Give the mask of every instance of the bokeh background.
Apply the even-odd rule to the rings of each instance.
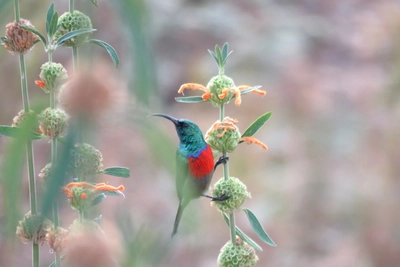
[[[257,215],[277,247],[271,247],[262,243],[252,231],[244,213],[237,213],[237,225],[263,247],[258,266],[361,266],[400,266],[400,78],[400,2],[395,0],[338,0],[332,1],[298,0],[268,1],[264,0],[230,1],[193,0],[147,1],[132,0],[100,1],[98,9],[84,0],[76,1],[75,8],[89,15],[96,30],[92,38],[104,40],[116,48],[121,58],[121,65],[116,70],[104,50],[89,45],[81,50],[94,73],[103,73],[99,79],[106,83],[111,80],[112,104],[93,123],[95,135],[88,141],[102,152],[105,166],[125,166],[131,169],[130,180],[100,175],[99,180],[115,185],[124,184],[126,198],[110,197],[98,206],[96,213],[103,215],[102,226],[111,246],[125,266],[215,266],[219,250],[229,240],[229,232],[221,216],[206,198],[192,201],[183,217],[178,235],[171,241],[170,236],[178,202],[174,186],[174,149],[178,142],[173,125],[161,119],[147,117],[150,113],[161,112],[195,121],[205,132],[218,118],[218,110],[208,104],[182,104],[174,101],[181,84],[191,82],[206,84],[218,69],[206,50],[228,41],[233,53],[228,60],[226,72],[237,84],[262,85],[267,94],[264,98],[251,94],[244,96],[240,108],[229,103],[225,114],[239,120],[238,126],[242,131],[260,115],[272,110],[273,116],[255,136],[270,147],[267,152],[256,146],[241,145],[230,156],[230,173],[244,182],[253,196],[244,205]],[[18,58],[0,48],[0,125],[10,125],[13,118],[22,108]],[[4,214],[2,194],[7,188],[0,187],[0,266],[30,266],[31,246],[22,244],[5,225],[8,219]],[[34,101],[46,97],[34,83],[46,58],[40,43],[26,57],[30,98]],[[42,33],[49,1],[20,1],[22,17],[29,19]],[[35,141],[35,165],[38,172],[49,161],[50,147],[47,141]],[[18,194],[21,200],[14,207],[21,216],[29,210],[28,185],[25,174]],[[0,5],[0,23],[4,26],[14,20],[12,1],[1,0]],[[78,216],[70,209],[65,198],[61,198],[61,221],[65,228]],[[71,68],[71,49],[56,50],[53,60]],[[41,266],[47,266],[54,260],[46,244],[41,249]],[[8,137],[0,137],[0,161],[4,161]],[[60,14],[68,10],[68,1],[56,0],[54,5]],[[39,200],[44,188],[37,180]],[[217,170],[213,182],[223,175]]]

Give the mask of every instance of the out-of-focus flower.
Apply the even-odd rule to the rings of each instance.
[[[65,247],[68,240],[69,231],[68,230],[61,227],[57,227],[56,229],[52,229],[48,232],[46,236],[46,240],[48,243],[50,247],[53,252],[62,252]]]
[[[37,35],[25,29],[21,28],[21,26],[26,26],[31,28],[35,27],[28,21],[30,20],[20,19],[19,23],[15,21],[6,25],[6,29],[5,36],[2,40],[6,49],[12,54],[23,54],[27,53],[32,50],[33,46],[40,39]]]
[[[122,192],[124,189],[123,185],[116,187],[111,186],[104,183],[93,184],[85,182],[72,182],[62,188],[63,192],[68,198],[70,204],[73,209],[77,210],[82,211],[96,204],[103,199],[101,195],[103,193],[109,193],[107,194],[113,193],[124,196]]]
[[[70,155],[70,159],[69,170],[72,176],[81,178],[86,177],[93,176],[100,173],[103,167],[102,161],[103,161],[102,155],[100,151],[90,145],[85,143],[77,144],[71,149]]]
[[[25,123],[32,124],[31,130],[35,132],[39,132],[37,114],[33,111],[32,110],[26,113],[24,110],[21,110],[18,114],[18,115],[13,118],[12,127],[21,127]]]
[[[30,210],[19,223],[17,227],[16,234],[22,242],[26,244],[32,242],[39,244],[43,244],[46,240],[46,235],[52,227],[52,222],[47,219],[39,215],[32,215]]]

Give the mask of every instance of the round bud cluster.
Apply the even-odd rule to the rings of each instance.
[[[41,67],[40,77],[42,82],[44,83],[44,87],[42,89],[47,93],[58,88],[68,77],[66,69],[59,63],[49,62],[45,62]]]
[[[29,20],[21,19],[19,23],[15,21],[6,25],[5,37],[3,40],[5,48],[12,54],[24,54],[32,50],[33,46],[37,42],[39,37],[35,34],[31,32],[20,27],[21,26],[26,26],[31,28],[35,28],[34,27]]]
[[[43,181],[41,182],[47,183],[49,178],[50,173],[52,164],[50,163],[48,163],[40,172],[38,176],[39,176],[39,178]]]
[[[81,12],[76,10],[72,12],[67,12],[63,14],[59,17],[58,22],[59,28],[55,34],[54,38],[55,40],[59,39],[63,35],[76,30],[88,29],[92,29],[92,26],[90,18]],[[86,42],[88,37],[91,33],[85,33],[71,38],[64,42],[64,45],[69,47],[73,46],[77,46],[81,45]]]
[[[66,127],[69,116],[64,110],[58,109],[47,108],[39,114],[39,129],[41,134],[46,135],[50,138],[53,139],[62,134],[64,130]]]
[[[238,145],[241,137],[241,133],[236,125],[237,121],[226,116],[222,122],[216,121],[207,132],[205,136],[206,142],[215,150],[222,152],[233,152]]]
[[[13,118],[12,128],[13,127],[20,127],[24,125],[24,123],[32,124],[32,128],[31,126],[32,131],[37,132],[38,132],[38,125],[37,114],[33,111],[32,110],[26,113],[24,110],[21,110],[18,114],[18,115]]]
[[[257,263],[259,259],[255,252],[255,249],[245,242],[239,237],[237,235],[235,245],[233,245],[231,241],[228,241],[221,249],[217,262],[218,262],[218,266],[223,267],[242,267],[253,266]]]
[[[252,196],[247,190],[246,185],[241,182],[238,178],[233,177],[229,177],[227,181],[223,178],[220,178],[214,186],[213,189],[213,196],[229,196],[230,198],[224,201],[217,201],[213,202],[216,206],[219,211],[229,213],[239,209],[243,205],[246,200]]]
[[[233,91],[228,89],[232,88],[236,88],[233,80],[229,77],[225,75],[218,75],[211,78],[206,87],[208,88],[211,94],[211,96],[210,100],[213,105],[219,108],[222,104],[227,103],[231,100],[234,95]],[[223,90],[226,89],[225,91]]]
[[[78,187],[74,187],[70,189],[72,193],[72,197],[68,199],[72,209],[80,211],[86,210],[88,208],[92,206],[93,201],[95,197],[95,193],[93,189],[92,188]]]
[[[30,211],[24,216],[23,220],[19,221],[16,232],[16,234],[23,243],[26,244],[30,242],[37,244],[43,244],[46,240],[46,235],[48,231],[52,228],[52,223],[48,220],[39,215],[32,215]]]
[[[48,243],[52,252],[56,252],[60,253],[65,247],[66,243],[68,239],[69,232],[68,230],[61,227],[57,227],[56,229],[52,229],[48,232],[46,236],[46,240]]]
[[[70,172],[73,177],[78,177],[82,178],[84,177],[93,176],[101,172],[103,168],[102,160],[103,160],[101,152],[92,146],[85,143],[77,144],[71,151],[70,156]]]

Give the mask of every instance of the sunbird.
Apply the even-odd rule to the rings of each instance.
[[[231,196],[210,196],[205,194],[209,187],[214,171],[219,164],[225,164],[229,158],[221,156],[215,164],[211,147],[204,140],[203,135],[200,129],[196,124],[189,120],[183,119],[177,119],[169,115],[156,113],[152,115],[162,117],[167,119],[174,123],[180,142],[176,154],[176,190],[179,201],[179,205],[174,224],[173,231],[171,237],[172,237],[176,234],[183,211],[190,201],[201,196],[209,198],[213,201],[223,201],[229,199]]]

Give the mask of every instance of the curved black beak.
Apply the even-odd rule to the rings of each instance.
[[[165,118],[169,120],[175,124],[176,125],[178,125],[178,119],[175,118],[171,116],[164,114],[159,113],[156,113],[151,115],[152,116],[157,116]]]

